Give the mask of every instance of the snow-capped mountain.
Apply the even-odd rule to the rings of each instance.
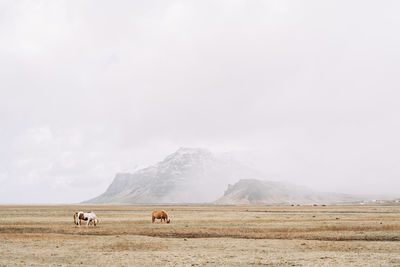
[[[201,203],[214,201],[223,195],[226,188],[227,184],[236,182],[241,179],[254,179],[261,178],[262,174],[235,161],[224,158],[218,158],[209,151],[205,149],[197,148],[180,148],[174,153],[168,156],[162,161],[152,166],[137,171],[133,173],[118,173],[106,192],[95,198],[86,202],[89,203],[124,203],[128,204],[139,203]]]
[[[218,204],[241,205],[303,204],[334,203],[373,199],[377,196],[358,196],[345,194],[317,192],[306,187],[283,182],[269,181],[267,176],[251,167],[240,163],[235,158],[225,154],[216,156],[206,149],[194,148],[180,148],[174,153],[168,156],[162,161],[152,166],[141,169],[133,173],[118,173],[111,184],[105,192],[99,196],[85,202],[97,204],[131,204],[182,203],[213,203]],[[378,199],[385,199],[381,195]]]

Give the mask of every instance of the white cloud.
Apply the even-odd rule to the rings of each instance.
[[[385,5],[372,1],[301,2],[285,1],[122,1],[115,3],[100,1],[34,1],[0,2],[0,73],[2,85],[0,91],[0,144],[4,153],[0,153],[0,172],[9,191],[15,190],[30,191],[29,186],[58,188],[45,194],[39,189],[25,197],[21,201],[68,202],[70,198],[82,200],[87,198],[83,192],[94,195],[104,190],[116,171],[128,171],[157,161],[180,146],[204,146],[216,150],[245,149],[262,150],[265,161],[265,172],[277,174],[284,179],[324,188],[365,192],[392,192],[398,183],[398,158],[400,126],[397,119],[400,114],[398,103],[399,35],[395,34],[400,25],[397,1],[387,1]],[[19,196],[2,195],[0,201],[19,201]]]

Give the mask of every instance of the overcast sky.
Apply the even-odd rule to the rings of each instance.
[[[0,0],[0,203],[68,203],[82,201],[102,193],[112,180],[116,172],[129,171],[155,163],[182,146],[204,147],[216,152],[236,150],[256,151],[258,165],[273,179],[284,180],[322,190],[353,193],[400,193],[400,1],[233,1],[165,1],[26,1]]]

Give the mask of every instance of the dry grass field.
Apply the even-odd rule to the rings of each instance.
[[[104,266],[239,266],[257,265],[278,266],[400,266],[400,207],[358,206],[316,206],[274,207],[264,206],[250,207],[218,206],[0,206],[0,266],[75,266],[79,265]],[[77,227],[73,223],[73,212],[79,210],[93,210],[100,220],[98,227],[86,226]],[[159,223],[151,224],[151,212],[155,209],[165,209],[171,217],[171,224]]]

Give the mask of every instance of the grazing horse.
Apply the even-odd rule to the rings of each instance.
[[[81,225],[81,222],[82,220],[87,221],[87,227],[92,221],[95,227],[99,221],[95,213],[91,212],[92,211],[88,212],[79,211],[74,213],[74,224],[79,225],[77,226]]]
[[[166,223],[170,223],[170,219],[168,217],[167,213],[163,210],[159,211],[153,211],[152,214],[152,223],[154,223],[155,219],[160,219],[162,223],[163,219]]]

